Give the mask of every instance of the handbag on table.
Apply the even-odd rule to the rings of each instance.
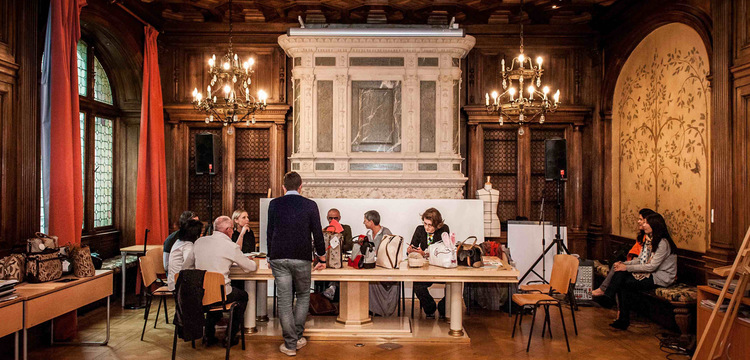
[[[95,269],[89,247],[87,246],[83,246],[79,247],[72,247],[69,249],[69,253],[73,266],[73,274],[77,277],[91,277],[95,275]]]
[[[342,247],[343,235],[340,233],[335,233],[326,231],[323,232],[326,250],[326,267],[334,269],[338,269],[343,266],[342,261]]]
[[[384,235],[377,250],[376,265],[382,267],[389,269],[398,269],[400,263],[404,260],[403,241],[403,237],[396,235]]]
[[[474,267],[478,268],[483,266],[482,259],[482,250],[480,246],[476,245],[477,237],[475,236],[470,236],[465,240],[457,246],[457,255],[458,265],[470,267]],[[472,244],[466,244],[472,237],[474,241]]]
[[[443,233],[442,241],[436,242],[429,245],[428,250],[429,264],[445,268],[453,268],[457,267],[457,261],[456,248],[450,239],[447,233]]]
[[[27,247],[26,252],[30,254],[35,253],[40,253],[46,251],[44,250],[57,249],[58,247],[58,236],[51,236],[40,232],[36,232],[34,238],[27,239]]]
[[[362,244],[360,248],[360,252],[362,255],[361,261],[358,268],[370,269],[375,268],[376,264],[376,250],[373,243],[369,241],[365,240]]]
[[[27,254],[26,269],[26,279],[28,282],[37,283],[46,282],[56,280],[62,277],[62,260],[57,250],[48,252],[31,254]]]
[[[19,283],[24,281],[26,269],[26,257],[22,254],[12,254],[1,259],[0,264],[2,264],[0,274],[0,279],[9,280],[17,280]]]

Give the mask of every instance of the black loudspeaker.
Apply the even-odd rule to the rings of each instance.
[[[567,180],[566,143],[566,139],[547,139],[545,142],[545,180],[549,181],[560,180],[564,181]]]
[[[196,174],[207,174],[216,175],[216,165],[219,161],[218,156],[218,152],[219,140],[217,135],[209,133],[195,134],[195,162]]]

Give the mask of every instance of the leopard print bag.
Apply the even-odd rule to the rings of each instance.
[[[24,280],[26,260],[24,254],[12,254],[0,260],[2,264],[2,270],[0,273],[0,279],[11,280],[16,280],[19,282],[23,282]]]
[[[95,266],[94,268],[89,246],[83,246],[81,247],[71,247],[69,250],[70,258],[73,264],[73,274],[77,277],[91,277],[95,275]]]
[[[57,250],[56,252],[33,254],[29,254],[27,257],[26,276],[28,282],[37,283],[52,281],[59,279],[62,275],[62,260]]]

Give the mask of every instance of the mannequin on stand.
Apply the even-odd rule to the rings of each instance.
[[[499,191],[492,188],[492,184],[490,182],[490,178],[488,175],[487,181],[482,189],[478,189],[476,192],[476,197],[484,202],[484,237],[501,237],[501,224],[497,214],[497,209],[499,201]]]

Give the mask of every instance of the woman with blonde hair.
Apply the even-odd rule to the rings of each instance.
[[[254,233],[253,232],[249,225],[249,220],[247,211],[240,209],[233,211],[232,218],[234,232],[233,230],[232,240],[239,245],[243,253],[247,253],[254,252],[256,246]]]

